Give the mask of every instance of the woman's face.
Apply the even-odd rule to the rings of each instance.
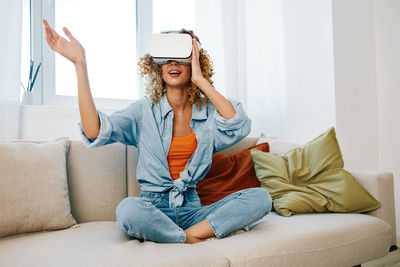
[[[171,62],[161,65],[162,77],[166,84],[166,85],[174,87],[183,87],[187,86],[190,82],[191,78],[191,66],[189,65],[178,64],[176,61],[169,61]]]

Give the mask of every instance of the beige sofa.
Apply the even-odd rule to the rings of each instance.
[[[379,209],[367,214],[312,214],[283,217],[272,212],[254,224],[250,231],[238,233],[219,240],[211,240],[194,244],[159,244],[151,242],[140,242],[130,238],[115,225],[115,208],[121,200],[128,196],[138,196],[140,191],[135,175],[137,152],[134,147],[128,147],[118,143],[96,148],[87,149],[81,141],[71,141],[67,159],[68,184],[72,214],[78,223],[77,226],[62,230],[41,232],[25,235],[0,239],[0,266],[352,266],[385,256],[396,243],[393,177],[392,173],[372,173],[352,172],[353,176],[383,205]],[[254,145],[258,138],[247,138],[225,152],[230,153]],[[280,144],[281,151],[286,144]]]

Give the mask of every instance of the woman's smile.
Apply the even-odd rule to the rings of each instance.
[[[169,70],[169,75],[174,78],[176,78],[180,76],[181,72],[182,71],[176,70],[171,70],[170,72]]]

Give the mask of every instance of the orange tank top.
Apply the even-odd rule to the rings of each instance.
[[[195,133],[193,131],[190,135],[179,137],[172,137],[170,148],[167,157],[168,164],[171,177],[175,180],[179,178],[181,173],[185,168],[188,161],[196,149],[197,145],[197,141]]]

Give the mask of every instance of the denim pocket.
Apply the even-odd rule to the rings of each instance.
[[[161,203],[162,199],[161,197],[156,198],[142,197],[141,198],[141,199],[157,207],[160,203]]]
[[[140,194],[140,198],[144,201],[149,203],[157,207],[159,205],[160,205],[163,199],[163,197],[162,193],[154,192],[144,191]]]

